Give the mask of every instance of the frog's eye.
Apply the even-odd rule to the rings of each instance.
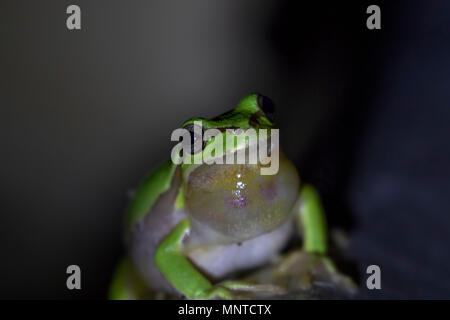
[[[189,124],[185,126],[185,129],[189,131],[191,138],[190,145],[191,143],[191,154],[196,154],[204,149],[206,143],[203,139],[203,128],[195,125],[196,124]]]
[[[258,95],[258,100],[257,98],[258,106],[265,114],[268,119],[272,122],[274,122],[275,114],[275,106],[272,100],[269,98],[263,95]]]

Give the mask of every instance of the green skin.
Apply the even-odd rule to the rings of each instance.
[[[181,170],[181,184],[173,205],[173,210],[180,210],[187,213],[158,244],[154,251],[154,264],[174,289],[183,296],[189,299],[204,299],[217,298],[234,299],[233,290],[259,290],[255,286],[241,281],[223,281],[215,283],[208,279],[188,257],[184,249],[186,240],[193,231],[193,223],[200,221],[217,231],[222,242],[231,243],[240,243],[279,228],[281,224],[290,219],[295,221],[303,240],[303,251],[319,255],[325,255],[327,250],[327,236],[325,218],[318,194],[311,185],[298,186],[298,182],[288,183],[286,188],[295,188],[294,192],[298,192],[295,201],[275,198],[274,215],[267,214],[263,223],[261,217],[249,217],[251,221],[239,220],[238,229],[231,228],[228,224],[236,221],[218,221],[210,222],[210,212],[227,212],[232,209],[220,207],[220,200],[223,194],[214,190],[228,190],[234,165],[182,164],[178,166],[169,161],[150,174],[140,185],[128,209],[125,226],[125,235],[129,234],[131,229],[148,215],[157,200],[171,188],[176,170]],[[242,100],[235,109],[211,120],[200,118],[192,118],[184,123],[183,128],[201,119],[204,129],[216,128],[267,129],[273,128],[273,124],[264,113],[258,94],[251,94]],[[139,297],[139,292],[145,291],[151,284],[143,284],[143,280],[136,273],[130,259],[126,259],[118,268],[110,288],[109,297],[113,299],[129,299]],[[252,188],[263,182],[256,173],[260,167],[255,165],[255,170],[251,169],[247,181],[252,199],[260,197]],[[291,163],[281,154],[280,174],[285,170],[298,181],[297,174]],[[201,186],[193,189],[192,185],[199,184],[206,176],[214,181],[208,181],[207,192]],[[225,152],[233,153],[246,146],[237,144],[232,148],[227,146]],[[204,202],[205,193],[211,194],[212,200]],[[209,240],[203,240],[200,245],[207,246]],[[266,181],[270,184],[273,178],[268,177]],[[130,281],[130,273],[134,275]],[[205,144],[212,143],[212,139]]]

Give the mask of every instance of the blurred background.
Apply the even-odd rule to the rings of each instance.
[[[170,133],[191,116],[212,117],[230,109],[248,93],[259,92],[271,97],[277,105],[277,119],[283,150],[295,163],[304,181],[314,183],[322,194],[334,240],[346,247],[337,254],[342,269],[362,284],[359,298],[450,298],[450,184],[450,41],[450,1],[364,1],[353,4],[342,1],[306,3],[292,0],[209,1],[205,0],[177,1],[74,1],[1,1],[0,6],[0,213],[0,298],[48,299],[104,299],[112,273],[123,252],[121,229],[127,194],[154,165],[170,156]],[[80,265],[82,272],[82,290],[69,291],[66,287],[66,267],[72,264]],[[66,7],[71,4],[80,5],[82,30],[70,32],[66,27]],[[365,290],[366,268],[372,264],[380,265],[382,290]],[[372,3],[381,7],[381,30],[368,30],[366,9]]]

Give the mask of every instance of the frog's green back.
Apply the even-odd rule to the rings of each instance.
[[[163,163],[149,173],[139,185],[132,200],[131,201],[127,210],[125,221],[125,231],[128,232],[133,224],[145,216],[148,212],[159,196],[170,188],[171,180],[177,166],[170,160]]]

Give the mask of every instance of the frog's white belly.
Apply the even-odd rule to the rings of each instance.
[[[244,242],[225,245],[221,245],[201,246],[188,251],[188,258],[204,273],[214,279],[219,280],[232,273],[259,266],[269,261],[277,256],[289,240],[293,231],[293,223],[291,221],[270,232]]]

